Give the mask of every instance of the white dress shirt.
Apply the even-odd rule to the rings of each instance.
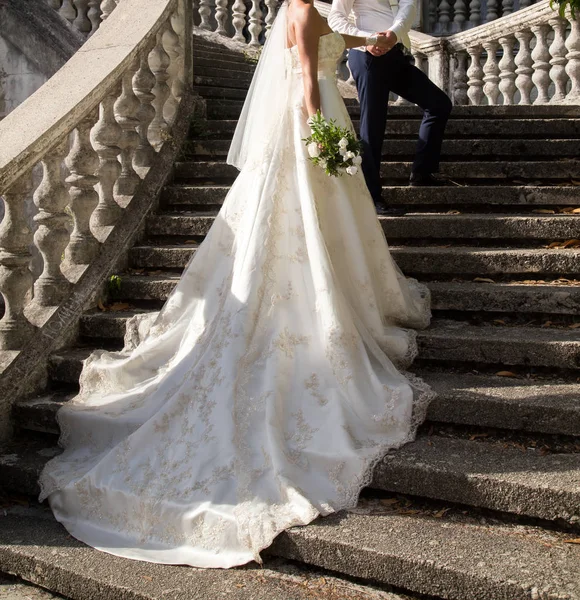
[[[389,30],[395,33],[397,40],[409,48],[410,42],[408,34],[415,20],[416,14],[415,0],[399,0],[399,8],[395,17],[389,0],[333,0],[331,10],[328,16],[328,24],[333,30],[343,34],[362,37],[368,37],[377,32]],[[348,19],[352,10],[354,18],[354,24]],[[364,48],[357,48],[357,50],[364,50]]]

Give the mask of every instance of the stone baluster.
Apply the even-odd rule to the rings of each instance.
[[[89,8],[87,16],[91,24],[91,28],[90,35],[93,35],[99,27],[101,20],[101,7],[100,9],[101,0],[89,0],[88,4]]]
[[[499,42],[502,48],[502,57],[499,63],[500,75],[499,89],[502,95],[503,101],[503,105],[510,105],[514,104],[514,99],[516,91],[515,81],[516,77],[514,57],[515,38],[512,36],[507,36],[499,39]]]
[[[114,190],[115,196],[133,196],[140,179],[134,168],[132,162],[135,151],[139,144],[139,135],[136,129],[140,123],[137,114],[140,104],[133,90],[132,81],[138,65],[137,59],[130,69],[126,71],[122,79],[122,90],[113,107],[116,120],[122,130],[122,134],[119,143],[121,150],[120,158],[121,164],[121,172],[116,182]]]
[[[226,24],[228,16],[228,0],[215,0],[215,17],[217,25],[216,32],[221,35],[227,36]]]
[[[483,68],[484,74],[483,80],[484,82],[483,91],[488,101],[488,105],[496,105],[499,94],[499,89],[498,85],[500,80],[499,73],[499,69],[497,57],[497,51],[499,47],[498,41],[493,41],[484,42],[483,46],[487,54],[487,59]]]
[[[34,220],[38,225],[34,238],[35,244],[43,258],[43,271],[34,284],[34,302],[41,306],[58,306],[70,292],[70,284],[61,271],[61,258],[68,244],[70,235],[66,225],[70,217],[64,212],[69,203],[69,195],[65,185],[61,166],[70,149],[68,135],[62,142],[44,156],[42,161],[43,173],[43,179],[34,194],[34,202],[38,209],[38,213],[34,216]]]
[[[514,5],[514,0],[502,0],[502,16],[506,16],[513,13]]]
[[[152,103],[155,110],[155,115],[149,129],[149,136],[155,149],[159,149],[168,136],[169,126],[164,116],[164,110],[165,104],[171,92],[167,82],[169,78],[168,68],[170,64],[170,58],[163,46],[163,31],[160,31],[157,35],[155,46],[149,56],[149,60],[150,66],[155,78],[156,83],[153,89],[154,99]]]
[[[98,195],[94,188],[100,179],[95,175],[99,164],[98,156],[91,145],[90,132],[97,118],[97,113],[93,110],[77,127],[75,131],[71,151],[65,161],[70,173],[66,180],[69,185],[70,207],[73,217],[73,229],[69,243],[65,251],[65,264],[70,265],[85,265],[91,263],[97,252],[100,245],[90,230],[90,216],[98,204]]]
[[[471,0],[469,7],[469,21],[473,26],[477,26],[481,24],[481,4],[480,0]]]
[[[27,222],[25,202],[32,188],[32,179],[31,172],[27,172],[18,179],[4,195],[5,214],[0,227],[0,292],[4,299],[4,314],[0,322],[0,350],[19,350],[34,332],[34,328],[25,317],[24,312],[33,284],[33,277],[30,267],[32,258],[30,247],[33,241],[33,236]]]
[[[464,105],[468,104],[468,96],[467,92],[468,88],[468,82],[467,67],[468,55],[466,51],[459,51],[454,58],[455,62],[453,92],[454,103],[457,105]]]
[[[483,79],[484,73],[481,63],[482,47],[480,44],[466,49],[471,59],[471,63],[467,71],[468,81],[467,95],[470,101],[471,105],[478,106],[482,104],[483,98],[483,87],[484,83]]]
[[[525,8],[531,6],[532,2],[533,4],[535,0],[520,0],[519,7],[520,9]]]
[[[413,49],[411,51],[414,61],[414,65],[427,75],[428,75],[428,67],[425,55]]]
[[[250,45],[255,46],[260,46],[260,35],[262,31],[262,12],[260,9],[260,0],[252,0],[252,5],[249,14],[249,24],[248,29],[250,36]]]
[[[59,10],[59,15],[60,15],[71,23],[75,20],[76,16],[76,11],[72,3],[72,0],[63,0],[62,4]]]
[[[498,5],[497,0],[487,0],[487,6],[486,23],[498,19]]]
[[[246,22],[246,16],[245,14],[246,8],[245,4],[243,0],[235,0],[232,7],[232,22],[235,32],[233,39],[240,42],[246,42],[243,32]]]
[[[533,86],[532,75],[533,73],[531,52],[530,45],[532,37],[532,33],[528,30],[523,30],[515,33],[515,37],[518,41],[519,47],[515,60],[516,67],[516,78],[515,83],[516,87],[520,93],[520,104],[531,105],[531,93]]]
[[[206,30],[211,30],[212,28],[210,23],[210,19],[212,10],[211,5],[211,0],[200,0],[199,6],[200,24],[200,28]]]
[[[465,23],[467,19],[467,4],[465,0],[455,0],[453,7],[454,11],[453,23],[457,26],[457,30],[462,31]]]
[[[437,23],[437,0],[427,0],[428,4],[427,5],[427,32],[429,33],[434,31]]]
[[[183,68],[183,61],[182,48],[180,43],[180,39],[171,22],[169,22],[163,34],[163,46],[169,57],[170,61],[168,69],[170,88],[170,93],[164,107],[164,116],[167,123],[172,123],[175,117],[179,103],[183,93],[184,86],[182,78]]]
[[[448,31],[450,19],[450,14],[451,6],[448,0],[442,0],[439,4],[438,11],[438,24],[440,25],[441,31],[445,32]]]
[[[83,33],[89,33],[91,30],[91,23],[87,16],[88,10],[88,0],[74,0],[74,4],[76,8],[76,17],[73,23],[77,30]]]
[[[567,20],[558,17],[549,20],[549,24],[554,32],[554,38],[549,48],[549,52],[551,56],[549,76],[555,87],[554,94],[550,101],[554,103],[562,102],[566,95],[566,90],[568,79],[565,68],[566,62],[566,53],[565,36],[567,24]]]
[[[62,0],[47,0],[47,3],[49,7],[57,11],[60,9]]]
[[[544,104],[549,102],[549,94],[550,78],[549,74],[550,68],[550,55],[547,42],[547,35],[550,28],[545,24],[540,24],[532,27],[531,30],[535,37],[536,43],[531,55],[533,61],[533,67],[532,80],[536,87],[537,91],[537,96],[533,104]]]
[[[265,1],[267,12],[265,19],[266,37],[268,36],[276,17],[276,12],[277,0],[267,0]]]
[[[140,141],[134,156],[133,163],[136,168],[147,168],[151,166],[155,155],[155,151],[148,138],[149,127],[155,116],[155,108],[151,105],[156,96],[151,92],[157,80],[150,68],[148,58],[149,50],[147,50],[140,56],[140,66],[133,78],[133,87],[136,95],[140,102],[140,106],[137,115],[139,122],[137,130],[140,137]]]
[[[111,226],[116,223],[122,212],[114,197],[114,188],[121,171],[121,165],[117,158],[121,151],[119,144],[121,143],[122,131],[115,118],[114,111],[114,105],[118,96],[117,89],[107,95],[101,102],[99,108],[99,119],[91,133],[92,142],[99,159],[99,167],[97,173],[99,180],[99,202],[91,218],[91,227],[96,228]]]
[[[116,0],[102,0],[101,7],[101,20],[104,21],[107,19],[116,7]]]
[[[198,23],[200,19],[199,8],[199,0],[192,0],[191,4],[192,10],[192,15],[194,23]]]
[[[566,42],[567,56],[566,54],[567,63],[565,69],[566,73],[570,79],[571,83],[571,87],[566,97],[566,103],[571,104],[580,104],[580,16],[577,15],[576,20],[569,16],[571,29]]]

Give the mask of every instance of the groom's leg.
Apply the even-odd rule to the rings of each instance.
[[[351,49],[348,60],[349,66],[356,83],[360,105],[360,136],[363,147],[363,157],[362,167],[366,183],[375,204],[382,204],[382,190],[380,172],[382,152],[388,107],[388,99],[389,93],[382,70],[371,54]]]
[[[438,87],[419,69],[410,63],[401,49],[397,47],[390,51],[397,54],[392,57],[402,65],[400,69],[393,70],[398,76],[388,83],[393,92],[420,107],[425,111],[420,128],[415,160],[412,169],[413,173],[421,175],[428,175],[438,171],[442,145],[446,124],[452,109],[452,103],[448,96]]]

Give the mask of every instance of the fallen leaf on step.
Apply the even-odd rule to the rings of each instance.
[[[183,243],[186,244],[196,244],[197,242],[197,240],[187,240]]]
[[[470,436],[469,440],[472,441],[477,439],[487,437],[491,434],[487,433],[478,433]]]
[[[546,214],[555,214],[556,211],[551,209],[535,209],[531,211],[533,212],[531,213]]]
[[[570,239],[563,243],[562,247],[566,248],[571,247],[576,247],[580,245],[580,240],[578,239]]]
[[[461,214],[461,212],[457,210],[450,210],[445,213],[445,214],[450,215],[457,215]]]
[[[97,305],[98,309],[102,311],[107,311],[107,309],[102,302],[101,298],[100,300],[99,298]]]
[[[575,214],[580,214],[580,208],[574,208],[571,212]]]
[[[557,248],[561,247],[561,242],[553,242],[548,245],[548,248]]]
[[[495,319],[494,321],[493,319],[493,323],[499,325],[507,325],[506,321],[499,319]]]
[[[441,518],[450,510],[452,509],[448,508],[445,508],[440,510],[433,515],[436,518]]]
[[[414,509],[409,509],[411,510],[403,510],[397,511],[397,514],[402,515],[415,515],[420,513],[422,511]]]
[[[512,377],[517,378],[520,376],[519,375],[513,372],[509,371],[500,371],[496,373],[497,376],[504,377]]]
[[[571,329],[575,329],[580,328],[580,322],[569,325],[570,330]]]
[[[571,183],[576,186],[580,186],[580,181],[578,180],[573,179],[572,178]]]
[[[495,283],[494,279],[486,278],[477,277],[472,280],[475,282],[480,282],[491,283]]]
[[[399,503],[399,500],[395,498],[382,498],[384,499],[380,499],[380,503],[384,505],[391,505]]]
[[[564,543],[580,544],[580,538],[571,538],[573,539],[564,540]]]
[[[130,305],[129,303],[125,303],[117,302],[119,303],[114,303],[109,306],[109,310],[112,311],[122,311],[127,309],[131,306]]]
[[[540,326],[544,328],[546,327],[549,327],[553,325],[553,322],[548,320],[549,321],[546,321]]]

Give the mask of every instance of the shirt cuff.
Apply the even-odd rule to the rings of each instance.
[[[390,31],[395,34],[397,41],[397,43],[399,43],[401,38],[400,31],[400,26],[393,25],[388,31]]]

